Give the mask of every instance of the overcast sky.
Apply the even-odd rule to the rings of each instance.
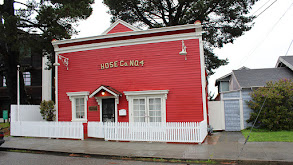
[[[256,18],[254,27],[244,35],[236,39],[233,44],[226,44],[223,48],[214,50],[220,58],[229,58],[229,65],[218,68],[215,74],[209,78],[209,90],[217,94],[217,89],[214,85],[216,79],[225,75],[243,66],[250,68],[266,68],[275,67],[275,65],[279,56],[285,56],[287,51],[288,51],[287,55],[293,55],[293,43],[289,51],[288,49],[293,39],[293,0],[261,0],[256,3],[251,12],[257,15],[264,11],[261,15]],[[93,13],[87,21],[80,22],[78,29],[80,32],[76,37],[84,37],[98,35],[107,29],[110,25],[110,15],[107,14],[108,8],[102,4],[102,0],[97,0],[93,6]],[[264,9],[271,5],[267,10]]]

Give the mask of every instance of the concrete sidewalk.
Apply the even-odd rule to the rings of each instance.
[[[11,149],[23,149],[43,151],[58,152],[66,153],[87,154],[105,156],[115,156],[138,157],[165,158],[200,160],[232,160],[255,161],[264,161],[268,162],[275,161],[288,162],[293,163],[293,143],[281,142],[248,142],[239,158],[238,157],[240,151],[243,145],[245,139],[240,132],[221,132],[214,134],[210,137],[207,138],[206,142],[200,145],[190,144],[151,143],[145,142],[108,142],[95,139],[87,139],[83,141],[79,140],[50,139],[42,138],[5,137],[6,142],[0,147]]]

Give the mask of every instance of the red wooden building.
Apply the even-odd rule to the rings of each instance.
[[[141,30],[123,21],[118,20],[109,27],[102,35],[84,38],[56,41],[52,41],[56,54],[56,79],[56,89],[57,121],[70,121],[74,122],[78,121],[86,123],[91,121],[116,122],[194,122],[207,121],[206,92],[206,81],[202,37],[202,29],[200,23],[168,27],[145,30]]]

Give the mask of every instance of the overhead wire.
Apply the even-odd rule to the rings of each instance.
[[[280,21],[287,13],[292,6],[293,5],[293,1],[291,4],[286,10],[283,14],[272,27],[268,32],[265,37],[266,38],[264,38],[258,43],[254,49],[252,49],[251,53],[250,53],[241,60],[240,60],[239,64],[240,63],[237,67],[237,68],[241,66],[242,62],[243,63],[256,51],[259,46],[263,44],[263,42],[267,39],[269,35],[274,29]],[[264,9],[266,10],[269,8]],[[271,4],[270,6],[272,6]]]
[[[286,57],[288,53],[293,42],[293,41],[292,39],[290,46],[289,46],[287,51],[285,55]]]
[[[272,3],[260,13],[255,17],[258,17],[268,9],[276,2],[278,1],[276,0]]]
[[[256,13],[261,9],[269,2],[272,0],[269,0],[265,3],[255,11],[252,15],[256,15],[254,14]]]

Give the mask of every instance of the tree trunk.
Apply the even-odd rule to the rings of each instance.
[[[3,13],[8,13],[8,18],[7,15],[4,19],[4,25],[6,29],[5,32],[6,39],[5,43],[1,43],[2,46],[1,51],[3,56],[6,73],[4,74],[6,78],[6,83],[11,101],[12,105],[17,103],[17,65],[19,65],[19,53],[20,55],[17,45],[18,41],[16,20],[14,16],[14,5],[13,7],[14,0],[4,0],[3,11]],[[24,86],[24,82],[23,77],[21,71],[20,73],[20,103],[22,104],[26,104],[27,102],[26,92]],[[5,20],[8,19],[10,20]]]

